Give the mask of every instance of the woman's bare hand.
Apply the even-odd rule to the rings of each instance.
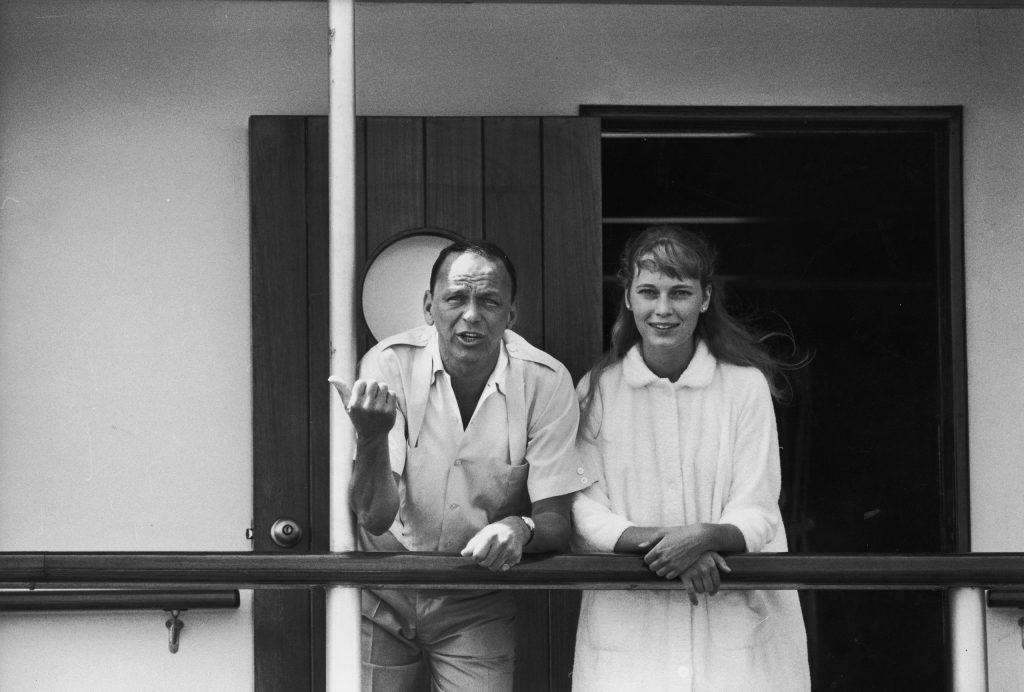
[[[667,579],[676,579],[694,564],[702,554],[714,548],[712,543],[713,539],[714,525],[699,523],[689,525],[672,527],[665,530],[662,536],[645,555],[644,560],[652,572]]]
[[[720,571],[732,572],[724,558],[716,552],[709,551],[702,554],[693,565],[680,576],[680,581],[686,585],[690,602],[694,605],[698,604],[697,594],[702,593],[713,595],[719,591],[721,583]]]

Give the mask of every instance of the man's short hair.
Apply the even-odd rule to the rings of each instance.
[[[510,279],[511,285],[511,299],[515,300],[517,293],[517,276],[513,263],[506,253],[496,244],[487,241],[467,240],[456,241],[441,250],[432,268],[430,278],[430,291],[434,290],[440,269],[447,257],[453,254],[474,253],[496,263],[500,263],[505,269]]]

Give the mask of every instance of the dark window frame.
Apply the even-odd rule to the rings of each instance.
[[[935,135],[937,170],[946,172],[945,180],[935,180],[938,242],[939,308],[936,323],[940,360],[941,424],[939,448],[950,461],[943,469],[942,513],[946,523],[943,533],[949,553],[970,553],[970,519],[968,425],[962,157],[963,106],[762,107],[758,106],[644,106],[581,105],[579,115],[601,118],[602,133],[682,129],[688,132],[781,132],[792,131],[838,132],[928,131]]]

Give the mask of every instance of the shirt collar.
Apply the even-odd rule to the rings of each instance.
[[[506,376],[509,360],[503,339],[500,346],[498,360],[485,385],[485,390],[492,385],[504,394],[506,389]],[[431,385],[433,385],[439,372],[446,372],[439,351],[439,338],[435,327],[426,347],[432,360],[432,368]]]
[[[670,384],[677,389],[685,387],[700,388],[708,386],[712,381],[717,363],[703,340],[698,340],[693,357],[687,367],[676,382]],[[647,366],[643,359],[639,343],[631,348],[623,359],[623,376],[628,385],[635,388],[642,388],[659,381],[669,382],[666,378],[662,378],[653,373]]]

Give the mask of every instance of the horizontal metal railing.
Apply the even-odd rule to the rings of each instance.
[[[196,591],[116,590],[47,590],[0,592],[0,612],[75,611],[165,610],[178,611],[201,609],[237,609],[240,604],[239,590]]]
[[[567,555],[529,556],[508,572],[493,573],[460,556],[432,553],[329,553],[325,554],[255,553],[148,553],[22,552],[0,554],[0,587],[31,589],[45,587],[161,589],[189,587],[206,588],[305,588],[318,586],[421,588],[596,589],[679,589],[682,583],[666,581],[650,572],[638,555]],[[876,589],[949,589],[953,690],[981,690],[987,688],[985,606],[985,588],[1024,592],[1024,553],[997,553],[894,555],[760,554],[729,555],[731,573],[723,574],[723,588]],[[332,590],[328,592],[328,634],[357,648],[358,636],[357,612],[330,607]],[[351,685],[351,667],[328,664],[329,688]],[[177,611],[172,610],[172,620],[167,620],[170,652],[178,651]]]
[[[1024,609],[1024,591],[1020,590],[1004,590],[997,589],[988,591],[986,605],[991,608],[1013,608]]]
[[[669,582],[650,573],[639,556],[565,554],[527,557],[509,572],[493,573],[457,555],[433,553],[368,553],[360,552],[313,554],[230,552],[129,553],[111,552],[0,552],[0,588],[106,588],[163,589],[174,587],[235,588],[299,588],[323,585],[402,588],[612,589],[664,589],[683,588],[678,581]],[[726,558],[733,572],[723,575],[723,588],[874,589],[940,589],[958,587],[1024,589],[1024,553],[925,554],[735,554]]]

